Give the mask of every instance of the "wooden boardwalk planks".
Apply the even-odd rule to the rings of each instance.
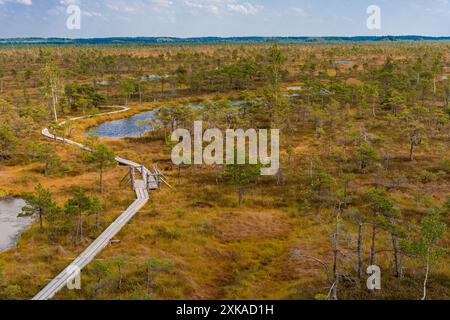
[[[158,189],[158,185],[152,173],[144,166],[127,159],[116,157],[116,161],[124,165],[137,169],[142,176],[142,180],[133,180],[133,188],[136,194],[137,199],[92,243],[67,267],[57,276],[42,290],[32,300],[49,300],[64,287],[74,277],[74,271],[81,270],[86,266],[109,244],[111,240],[149,200],[149,195],[147,185],[152,190]],[[42,130],[42,134],[46,137],[72,145],[76,146],[85,150],[90,151],[90,149],[82,144],[63,138],[51,134],[47,128]],[[100,115],[113,114],[126,111],[129,108],[123,108],[117,111],[100,114]],[[70,120],[76,120],[81,119],[84,117],[79,117]]]

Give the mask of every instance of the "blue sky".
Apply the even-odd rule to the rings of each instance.
[[[413,34],[439,36],[450,36],[450,0],[219,0],[0,0],[0,38],[13,37],[72,37],[145,36],[171,36],[182,37],[205,36],[323,36],[327,35],[342,36],[365,35],[398,35]],[[69,4],[76,4],[82,9],[81,30],[69,30],[66,26],[67,15],[66,11]],[[366,21],[369,16],[366,12],[368,5],[378,5],[381,9],[381,30],[369,30],[366,25]]]

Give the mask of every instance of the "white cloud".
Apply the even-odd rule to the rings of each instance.
[[[130,13],[144,12],[150,10],[162,11],[170,9],[173,5],[173,1],[169,0],[134,0],[130,1],[122,0],[107,0],[106,6],[111,10],[119,12]]]
[[[212,0],[185,0],[184,3],[186,6],[192,9],[204,10],[214,14],[217,15],[221,12],[219,6],[221,5],[220,1]]]
[[[161,8],[168,8],[172,6],[173,5],[173,1],[167,0],[150,0],[150,4],[156,7]]]
[[[104,18],[104,17],[101,13],[93,11],[82,11],[82,13],[84,16],[91,17],[99,17]]]
[[[306,11],[304,9],[297,7],[295,8],[293,8],[294,13],[299,16],[304,17],[306,17],[308,15]]]
[[[60,5],[65,6],[71,5],[73,4],[80,5],[80,0],[61,0],[59,1]]]
[[[176,21],[176,12],[174,6],[174,0],[104,0],[106,8],[114,13],[103,13],[102,17],[109,20],[112,19],[118,19],[132,22],[135,16],[142,16],[143,14],[152,15],[153,19],[159,20],[157,21],[175,23]],[[93,11],[91,16],[96,16]]]
[[[112,10],[114,11],[130,13],[133,13],[137,11],[137,7],[136,3],[130,2],[132,3],[128,3],[128,1],[110,1],[107,3],[107,7]]]
[[[16,3],[24,5],[31,6],[32,4],[32,0],[0,0],[0,4],[4,4],[9,2],[10,3]]]
[[[256,15],[263,7],[258,5],[254,5],[250,3],[246,2],[242,3],[233,3],[227,4],[227,6],[228,10],[246,15]]]
[[[199,11],[205,11],[211,13],[215,15],[219,15],[227,12],[230,13],[237,13],[247,15],[255,15],[264,7],[260,5],[255,5],[251,3],[247,2],[241,2],[237,0],[184,0],[184,4],[191,10],[191,12],[197,13]]]

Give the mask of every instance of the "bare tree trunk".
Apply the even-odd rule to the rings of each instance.
[[[333,261],[333,270],[334,282],[331,293],[331,299],[334,300],[338,300],[337,292],[339,279],[338,268],[338,257],[339,251],[338,247],[339,237],[339,227],[340,213],[338,210],[336,218],[335,232],[333,238],[333,245],[334,249],[333,250],[334,254]]]
[[[282,170],[280,169],[277,174],[276,176],[277,178],[277,185],[281,185],[284,184],[284,178]]]
[[[421,300],[423,301],[426,300],[427,294],[427,284],[429,275],[430,263],[430,249],[428,249],[427,255],[426,268],[426,272],[424,281],[423,286],[423,296]]]
[[[100,169],[100,193],[103,193],[104,192],[103,179],[103,166],[101,166]]]
[[[239,201],[239,205],[242,205],[244,201],[244,188],[241,186],[240,185],[238,191]]]
[[[370,265],[375,265],[375,258],[376,254],[375,250],[376,232],[377,227],[376,226],[374,223],[372,226],[372,237],[371,252],[370,261]]]
[[[147,266],[147,292],[149,296],[151,293],[152,279],[150,271],[150,268],[151,267]]]
[[[99,210],[96,210],[96,228],[99,229],[100,227],[99,214]]]
[[[80,227],[79,220],[77,222],[77,227],[76,232],[73,238],[73,246],[77,245],[78,243],[79,231]]]
[[[334,272],[334,281],[331,293],[331,299],[334,300],[338,300],[337,292],[339,277],[338,279],[337,268],[337,254],[335,251],[334,256],[334,268],[333,266]]]
[[[58,122],[57,112],[56,110],[57,98],[55,94],[55,90],[52,85],[51,92],[52,90],[52,98],[53,110],[55,122]]]
[[[362,258],[363,252],[363,224],[361,223],[359,224],[358,235],[358,249],[357,247],[358,255],[358,277],[361,278],[363,274],[363,256]]]
[[[414,161],[414,143],[411,143],[410,146],[409,159],[410,161]]]
[[[398,241],[396,235],[392,234],[393,251],[394,261],[394,276],[398,278],[399,278],[401,273],[400,269],[401,269],[399,258]]]
[[[42,209],[39,209],[39,217],[40,229],[40,233],[43,233],[43,220],[42,213]]]
[[[83,230],[83,218],[82,214],[80,214],[79,221],[80,229],[79,227],[80,233],[80,242],[83,243],[84,234],[82,233],[84,233]]]

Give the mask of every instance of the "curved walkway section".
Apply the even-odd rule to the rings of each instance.
[[[86,266],[109,244],[111,240],[149,200],[149,195],[147,187],[152,190],[158,189],[156,180],[151,172],[143,165],[120,157],[116,157],[116,161],[123,165],[129,166],[130,168],[138,170],[142,177],[142,180],[133,180],[133,187],[136,194],[136,199],[93,243],[65,269],[55,278],[40,292],[32,300],[49,300],[72,280]],[[88,147],[80,143],[60,137],[55,136],[49,132],[48,128],[44,128],[42,133],[45,137],[81,148],[87,151],[92,151]],[[97,116],[115,114],[129,110],[129,108],[123,107],[118,107],[122,110],[98,114]],[[71,121],[82,119],[86,117],[71,118]],[[67,123],[63,122],[60,125]]]

